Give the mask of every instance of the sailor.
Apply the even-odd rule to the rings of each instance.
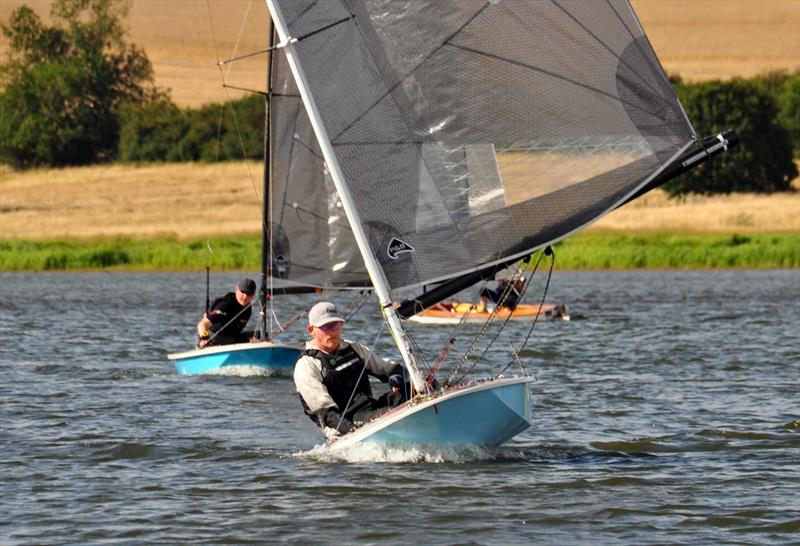
[[[482,288],[479,295],[482,308],[489,312],[493,312],[493,307],[489,306],[489,301],[496,305],[500,303],[504,292],[509,291],[501,305],[513,311],[518,304],[522,294],[524,286],[524,277],[518,272],[518,268],[514,267],[510,267],[500,270],[495,274],[494,279],[497,284],[496,288],[492,290],[486,287]]]
[[[197,325],[198,348],[216,345],[225,345],[251,341],[254,335],[252,331],[247,332],[243,331],[251,315],[251,303],[256,291],[256,284],[252,279],[244,278],[237,285],[234,292],[229,292],[214,301]]]
[[[388,408],[399,404],[406,400],[409,388],[404,367],[388,360],[377,359],[364,345],[341,338],[344,322],[333,303],[321,302],[314,305],[309,312],[307,331],[311,336],[302,355],[295,365],[294,382],[305,412],[323,431],[328,438],[349,432],[365,421]],[[390,390],[378,398],[373,397],[368,374],[390,385]]]

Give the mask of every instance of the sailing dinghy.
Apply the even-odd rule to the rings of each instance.
[[[360,443],[497,446],[531,426],[530,375],[504,376],[510,362],[523,366],[512,346],[509,357],[496,351],[488,354],[501,372],[481,380],[462,380],[457,376],[431,383],[442,362],[432,364],[401,322],[470,286],[492,278],[497,271],[581,229],[622,204],[735,143],[733,138],[720,134],[711,143],[699,142],[628,1],[422,0],[266,0],[278,35],[273,72],[290,70],[313,130],[378,299],[383,317],[402,356],[416,396],[330,444],[334,450]],[[436,288],[404,301],[398,294],[435,284]]]
[[[407,319],[416,323],[428,324],[450,325],[463,323],[472,324],[481,324],[492,318],[499,320],[506,320],[522,322],[529,322],[537,319],[544,320],[570,320],[566,304],[519,304],[513,310],[506,307],[500,307],[493,311],[488,310],[482,306],[465,302],[445,301],[412,316]]]
[[[361,294],[371,286],[347,220],[342,213],[335,187],[327,171],[310,123],[300,100],[293,80],[288,72],[274,71],[268,70],[266,117],[264,135],[265,149],[262,208],[262,252],[261,285],[258,298],[260,310],[256,332],[258,342],[216,346],[167,355],[174,361],[178,374],[243,374],[290,375],[301,352],[302,343],[275,343],[275,337],[283,332],[287,323],[305,319],[306,309],[300,309],[296,315],[279,324],[274,307],[274,297],[291,298],[294,294],[341,290],[357,292],[352,301],[357,305]],[[253,55],[249,53],[220,63],[225,64]],[[276,60],[271,59],[268,68]]]

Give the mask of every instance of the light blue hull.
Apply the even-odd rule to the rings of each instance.
[[[295,364],[301,354],[300,346],[280,345],[267,342],[247,343],[228,345],[167,355],[170,360],[174,360],[178,374],[187,375],[224,372],[226,368],[237,366],[253,368],[271,374],[291,374]]]
[[[356,443],[378,443],[386,445],[405,445],[476,446],[495,447],[507,441],[530,426],[531,416],[530,394],[528,384],[535,379],[529,377],[492,380],[445,393],[437,398],[414,405],[400,408],[339,439],[330,446],[334,449],[346,448]]]

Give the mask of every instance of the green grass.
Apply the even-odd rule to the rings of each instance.
[[[246,237],[222,238],[182,241],[173,238],[52,241],[34,241],[10,240],[0,241],[0,271],[52,271],[85,270],[152,271],[184,271],[201,269],[208,266],[215,270],[245,270],[260,269],[261,240],[258,236]]]
[[[602,235],[581,235],[569,238],[555,246],[557,269],[659,269],[736,268],[789,268],[800,267],[800,234],[712,235],[655,234],[643,236],[606,234]]]
[[[720,235],[694,235],[666,234],[635,236],[634,235],[576,235],[556,245],[556,268],[561,270],[600,269],[729,268],[800,268],[800,234]],[[198,270],[208,266],[215,270],[260,270],[260,239],[255,236],[182,241],[168,238],[53,241],[0,240],[0,271],[57,271],[80,270],[156,271],[181,271]]]

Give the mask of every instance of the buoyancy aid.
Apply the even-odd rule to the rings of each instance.
[[[328,354],[318,349],[310,348],[305,349],[304,355],[319,360],[321,364],[322,381],[341,414],[349,419],[357,412],[373,403],[372,392],[364,361],[349,344],[332,354]],[[316,421],[321,417],[310,411],[302,396],[300,396],[306,414]]]

